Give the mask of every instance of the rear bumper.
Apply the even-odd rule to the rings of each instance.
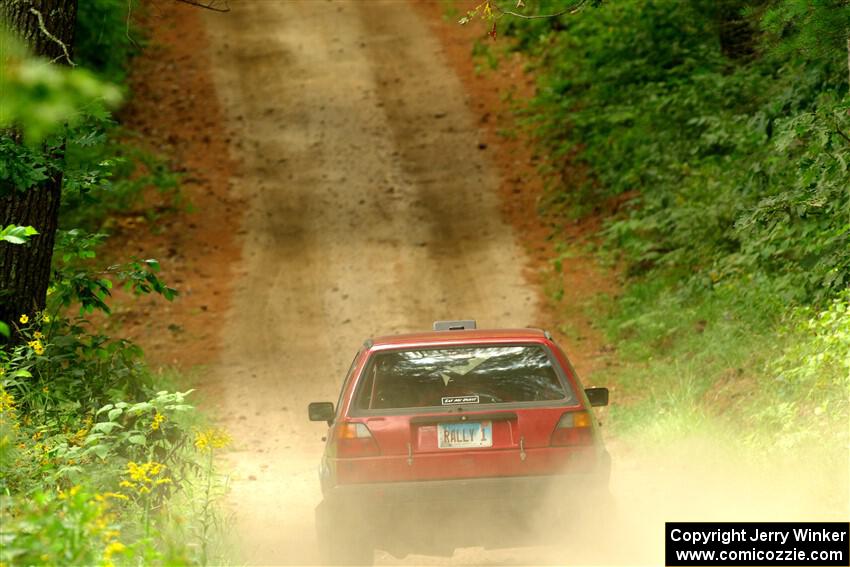
[[[467,476],[456,478],[433,478],[426,480],[396,480],[380,482],[339,482],[341,476],[333,474],[320,474],[325,501],[342,503],[364,501],[373,505],[386,501],[394,504],[432,502],[456,502],[458,494],[463,494],[466,501],[487,500],[517,500],[526,501],[547,495],[581,496],[585,491],[603,489],[607,491],[611,465],[610,454],[602,447],[593,451],[589,458],[579,458],[569,450],[562,450],[560,470],[550,472],[534,471],[534,465],[543,461],[547,469],[552,466],[541,457],[550,457],[559,452],[549,449],[538,456],[532,449],[526,462],[529,468],[526,474],[517,474],[513,471],[495,475],[483,467],[476,470],[477,476]],[[378,463],[386,468],[381,468],[382,476],[394,473],[386,463]],[[330,472],[330,468],[323,462],[323,470]]]
[[[447,504],[453,505],[487,501],[498,501],[507,504],[518,503],[527,504],[556,495],[578,498],[600,489],[607,489],[608,479],[607,470],[592,474],[587,473],[549,476],[521,476],[381,483],[373,483],[338,485],[328,490],[324,498],[330,505],[365,505],[370,508],[381,507],[395,507],[409,504],[417,506]]]

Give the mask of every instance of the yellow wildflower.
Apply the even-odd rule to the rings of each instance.
[[[26,324],[29,322],[29,318],[28,315],[24,314],[21,314],[19,320],[21,324]]]
[[[44,335],[39,331],[37,331],[33,333],[33,337],[36,339],[40,339],[44,338]]]
[[[147,476],[148,467],[147,464],[143,465],[139,465],[132,461],[127,464],[127,473],[133,481],[139,482],[148,481],[149,479]]]
[[[82,446],[85,442],[85,440],[88,434],[89,430],[85,428],[81,428],[70,438],[70,442],[75,445]]]
[[[211,428],[204,431],[197,432],[195,438],[195,444],[196,448],[202,451],[222,448],[226,446],[230,443],[231,439],[227,433],[223,430],[214,428]]]
[[[128,462],[126,474],[131,480],[122,480],[119,484],[119,486],[133,490],[141,495],[150,493],[152,488],[159,485],[172,483],[172,479],[168,477],[160,476],[167,467],[161,463],[152,461],[144,463]]]
[[[76,485],[70,488],[67,492],[60,490],[58,495],[59,499],[64,500],[70,497],[74,497],[78,494],[80,490],[80,486]]]
[[[120,542],[114,541],[107,545],[104,551],[104,560],[109,561],[114,554],[118,553],[122,553],[126,550],[126,546]]]
[[[42,321],[45,323],[49,323],[51,319],[49,315],[45,312],[44,313],[42,317]]]
[[[166,420],[164,415],[157,412],[155,415],[151,424],[151,430],[155,431],[159,429],[161,424]]]
[[[128,498],[126,495],[118,493],[111,492],[107,492],[102,494],[103,497],[108,498],[112,498],[124,500],[127,500]]]
[[[14,412],[15,408],[15,402],[14,397],[10,394],[0,385],[0,413],[8,412],[10,413]]]

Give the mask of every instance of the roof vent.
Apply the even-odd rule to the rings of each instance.
[[[472,330],[477,328],[475,320],[453,320],[451,321],[438,321],[434,322],[433,327],[434,331],[461,330]]]

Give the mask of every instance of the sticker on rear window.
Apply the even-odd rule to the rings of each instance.
[[[479,404],[479,398],[478,394],[473,396],[461,396],[441,397],[442,405],[473,404]]]

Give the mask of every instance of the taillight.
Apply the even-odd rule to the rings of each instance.
[[[380,455],[380,451],[378,446],[367,426],[362,423],[340,423],[336,429],[336,435],[337,457],[342,458],[365,457]]]
[[[591,445],[593,440],[592,417],[587,411],[576,411],[563,414],[552,434],[551,441],[551,446]]]

